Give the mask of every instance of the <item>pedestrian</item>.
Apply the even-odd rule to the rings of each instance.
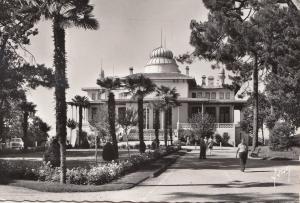
[[[206,144],[203,138],[201,136],[200,141],[200,157],[198,158],[202,159],[206,159]]]
[[[236,156],[237,159],[237,154],[239,154],[240,162],[241,171],[244,172],[247,159],[248,155],[248,147],[245,143],[244,139],[242,139],[240,145],[239,143],[237,151]]]
[[[208,146],[209,154],[211,157],[212,153],[213,145],[214,143],[212,138],[210,137],[208,140]]]

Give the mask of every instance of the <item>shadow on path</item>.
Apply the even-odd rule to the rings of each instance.
[[[173,192],[175,193],[171,193],[165,194],[172,196],[172,199],[176,199],[177,201],[183,198],[186,199],[190,198],[192,199],[199,198],[203,198],[208,199],[211,201],[234,201],[238,202],[242,201],[253,202],[282,202],[299,200],[299,194],[295,193],[286,193],[266,194],[259,194],[259,195],[255,193],[236,193],[216,194],[208,194],[188,192]]]
[[[230,158],[220,154],[216,156],[207,156],[207,159],[198,159],[198,154],[194,153],[188,153],[177,162],[168,168],[171,169],[192,169],[199,170],[203,169],[226,170],[232,170],[234,169],[239,170],[240,165],[239,164],[239,159],[235,158]],[[248,159],[247,161],[246,168],[249,168],[249,170],[255,168],[276,167],[287,166],[300,165],[300,162],[296,161],[282,160],[266,160],[252,159]],[[261,172],[270,172],[273,170],[254,170],[252,171],[246,171],[250,173]]]
[[[146,185],[140,184],[139,186],[147,187],[151,186],[166,187],[175,187],[186,186],[190,187],[195,186],[207,186],[213,188],[242,188],[261,187],[274,187],[274,183],[272,182],[249,182],[233,181],[228,183],[214,184],[144,184]],[[276,183],[276,186],[284,186],[288,184],[279,183]]]

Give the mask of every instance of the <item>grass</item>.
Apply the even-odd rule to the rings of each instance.
[[[22,187],[29,189],[31,189],[43,192],[93,192],[106,191],[121,190],[130,188],[130,185],[122,184],[116,184],[110,183],[103,185],[83,185],[67,184],[63,184],[51,182],[32,181],[30,180],[14,180],[9,183],[9,185],[13,186]]]
[[[300,147],[293,147],[288,151],[273,151],[268,147],[270,146],[260,146],[258,147],[259,152],[258,156],[262,158],[271,158],[282,159],[286,159],[299,160],[300,152]]]
[[[67,150],[67,154],[66,155],[67,159],[66,163],[68,168],[70,169],[76,167],[82,167],[89,168],[90,166],[95,164],[95,153],[94,149],[90,149],[80,150],[73,149],[71,150]],[[3,158],[7,159],[12,162],[17,162],[23,159],[29,162],[41,162],[43,155],[44,152],[31,152],[33,153],[15,154],[2,155],[1,154],[0,159]],[[128,154],[127,150],[123,149],[119,149],[119,156],[122,161],[122,159],[126,159],[128,158]],[[102,155],[102,150],[98,150],[97,153],[97,163],[103,162]],[[130,155],[139,153],[138,150],[130,150]]]

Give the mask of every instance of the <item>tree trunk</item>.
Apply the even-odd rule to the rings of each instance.
[[[83,145],[82,129],[82,123],[83,115],[82,115],[83,113],[82,106],[79,106],[79,120],[78,127],[79,141],[79,147],[82,147]]]
[[[66,183],[66,159],[65,155],[66,149],[66,133],[67,135],[66,126],[67,121],[66,108],[67,110],[65,92],[67,87],[66,70],[66,64],[65,41],[65,30],[60,27],[60,21],[58,16],[55,16],[53,25],[54,43],[54,54],[55,76],[55,88],[56,110],[56,135],[59,141],[60,147],[60,162],[61,172],[60,183]]]
[[[140,145],[140,149],[139,149],[141,153],[144,153],[145,151],[143,145],[144,147],[144,137],[143,132],[144,124],[144,120],[143,99],[140,95],[138,98],[138,125],[139,137]]]
[[[252,153],[258,145],[258,104],[259,106],[258,99],[258,60],[256,54],[255,56],[255,61],[253,73],[253,94],[254,98],[253,113],[253,128],[252,145]]]
[[[160,112],[159,108],[155,108],[155,122],[154,120],[155,124],[154,122],[155,132],[155,139],[157,146],[158,149],[159,145],[159,123],[160,121],[159,116]]]
[[[169,119],[169,134],[171,146],[173,143],[173,138],[172,123],[172,107],[171,107],[167,110],[169,111],[168,115],[169,117],[168,121]]]
[[[5,141],[4,130],[4,117],[0,109],[0,138],[1,142],[4,142]]]
[[[108,104],[109,128],[110,135],[111,135],[114,148],[115,152],[115,159],[117,159],[119,158],[118,149],[118,144],[116,136],[115,127],[115,101],[114,94],[111,92],[109,92],[108,100]]]
[[[23,131],[23,135],[24,149],[27,150],[28,146],[28,119],[29,113],[25,111],[23,115],[23,120],[22,125]]]
[[[167,145],[168,137],[168,110],[166,110],[168,109],[164,110],[164,137],[165,145],[167,148],[168,143]]]

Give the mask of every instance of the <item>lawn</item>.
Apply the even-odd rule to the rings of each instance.
[[[300,147],[292,147],[290,150],[286,151],[271,151],[273,150],[269,149],[269,146],[259,146],[258,148],[259,152],[258,156],[262,158],[267,158],[284,159],[288,159],[299,160],[300,152]]]
[[[87,167],[87,168],[91,165],[95,164],[95,150],[93,149],[68,149],[66,154],[67,158],[67,167],[71,169],[71,168],[76,167]],[[30,152],[32,153],[14,154],[0,155],[0,160],[3,159],[13,161],[23,160],[23,159],[27,161],[38,161],[38,162],[42,161],[43,156],[44,152]],[[121,160],[123,159],[127,159],[128,157],[128,151],[125,149],[119,149],[119,156]],[[102,162],[103,162],[102,155],[102,149],[97,151],[97,163]],[[129,154],[135,154],[140,153],[135,149],[131,149]]]

